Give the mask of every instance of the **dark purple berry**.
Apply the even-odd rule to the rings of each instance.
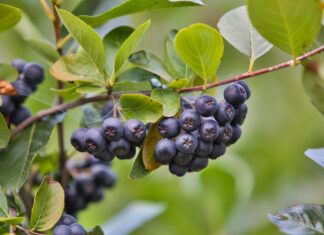
[[[179,151],[176,155],[174,159],[174,163],[181,166],[188,166],[188,165],[191,161],[193,157],[193,154],[186,154]]]
[[[79,176],[75,179],[75,183],[77,191],[77,192],[87,197],[92,196],[90,195],[95,192],[96,186],[93,180],[89,175],[85,173],[82,173],[78,175]]]
[[[24,107],[18,107],[11,113],[10,120],[15,126],[19,125],[21,123],[30,117],[31,117],[31,114],[28,108]]]
[[[22,59],[15,59],[17,60],[13,60],[11,63],[12,66],[15,67],[19,74],[21,74],[23,71],[25,64],[26,66],[26,61]]]
[[[71,231],[71,235],[85,235],[85,229],[80,224],[76,223],[75,223],[71,225],[70,224]]]
[[[110,153],[110,151],[106,148],[104,151],[100,152],[93,153],[93,156],[101,161],[106,162],[104,163],[108,163],[110,162],[114,159],[114,155]]]
[[[19,79],[12,83],[12,86],[17,90],[18,94],[19,95],[11,96],[11,99],[15,104],[17,106],[21,105],[32,92],[32,90],[30,86],[23,80],[21,79]]]
[[[66,225],[68,226],[76,222],[75,218],[72,216],[67,214],[63,214],[65,215],[62,215],[58,222],[57,221],[56,226],[61,225]]]
[[[78,128],[80,129],[75,130],[72,135],[70,139],[70,141],[72,145],[77,151],[82,152],[86,152],[86,148],[84,140],[84,137],[86,133],[88,130],[87,128]]]
[[[97,202],[101,201],[104,197],[104,192],[103,188],[99,187],[97,187],[93,193],[89,196],[86,198],[87,202]]]
[[[179,123],[180,121],[180,126],[183,130],[187,132],[191,132],[199,128],[201,124],[201,118],[199,114],[196,111],[192,110],[186,110],[180,114]]]
[[[242,132],[240,126],[237,124],[233,125],[232,126],[233,133],[231,138],[227,143],[226,141],[226,145],[230,145],[235,143],[241,136]]]
[[[251,94],[251,91],[248,85],[245,81],[241,80],[237,81],[238,84],[242,86],[245,90],[247,95],[247,98],[248,100]]]
[[[207,142],[200,138],[198,138],[198,146],[196,150],[195,149],[195,154],[201,157],[206,157],[212,152],[213,148],[213,142]]]
[[[136,154],[136,148],[135,146],[131,146],[130,151],[126,154],[121,155],[117,155],[116,157],[121,160],[132,159]]]
[[[5,116],[10,115],[14,110],[15,109],[15,105],[14,104],[10,98],[10,96],[5,95],[1,95],[0,98],[3,101],[0,101],[1,105],[0,103],[0,113],[4,114],[2,115]]]
[[[65,225],[60,225],[56,227],[55,228],[52,234],[53,235],[71,235],[72,232],[70,227]]]
[[[197,137],[190,133],[183,133],[178,136],[176,140],[176,146],[178,150],[184,153],[188,153],[190,154],[194,153],[198,145],[198,141]]]
[[[99,165],[99,164],[92,167],[91,168],[91,172],[93,176],[95,184],[98,186],[100,186],[110,188],[114,186],[116,182],[116,176],[104,165]]]
[[[231,122],[233,119],[235,114],[235,110],[233,106],[229,103],[225,101],[218,103],[218,107],[217,111],[214,115],[214,117],[218,123],[220,125],[224,125],[227,123]]]
[[[41,65],[34,63],[29,63],[27,64],[26,64],[23,70],[24,78],[24,79],[28,84],[32,84],[36,85],[42,83],[44,79],[44,71]]]
[[[225,154],[226,150],[226,144],[224,143],[214,143],[212,152],[211,153],[209,156],[210,159],[216,159],[221,156]]]
[[[105,150],[107,144],[105,139],[102,134],[101,129],[102,128],[91,128],[85,133],[84,137],[84,141],[87,151],[92,154],[92,153],[101,152]]]
[[[175,144],[172,140],[166,139],[161,139],[156,145],[154,154],[156,162],[163,164],[169,164],[169,163],[175,156],[177,152],[177,150]]]
[[[225,126],[220,126],[220,131],[219,135],[216,139],[215,142],[218,143],[225,143],[229,141],[232,137],[233,133],[233,130],[230,124],[226,124]]]
[[[203,95],[199,97],[198,97],[195,102],[195,108],[198,113],[203,116],[206,117],[214,115],[217,109],[217,104],[216,100],[212,97],[208,95]]]
[[[246,101],[247,97],[247,95],[245,89],[240,85],[236,83],[235,83],[226,87],[224,91],[224,96],[225,100],[234,106],[235,108],[242,104]]]
[[[131,145],[130,142],[123,138],[121,138],[115,141],[111,141],[108,146],[108,150],[115,156],[121,156],[125,155],[129,153],[131,149]]]
[[[124,134],[126,139],[135,144],[140,144],[143,140],[145,138],[146,132],[146,127],[140,120],[134,119],[129,119],[125,124],[125,130]]]
[[[237,124],[241,125],[243,124],[247,114],[248,110],[248,108],[246,104],[243,104],[239,106],[235,109],[235,115],[231,123],[233,124]]]
[[[199,136],[204,140],[209,142],[213,142],[218,136],[219,134],[219,126],[217,122],[215,120],[211,119],[206,119],[201,125],[199,129]]]
[[[203,169],[207,167],[208,163],[208,158],[206,157],[202,157],[194,156],[194,157],[191,163],[190,162],[189,170],[190,172],[197,171],[201,171]]]
[[[158,129],[161,135],[166,138],[173,138],[177,136],[179,134],[180,130],[179,120],[177,118],[173,117],[169,118],[165,118],[159,122]]]
[[[179,177],[181,177],[185,175],[187,171],[188,167],[184,166],[178,165],[177,164],[173,162],[174,163],[170,163],[169,165],[169,169],[170,173],[175,175]]]
[[[67,188],[65,191],[65,209],[67,213],[72,214],[79,210],[85,209],[86,207],[86,203],[85,199],[83,195],[79,194],[75,188]]]
[[[102,131],[105,138],[110,141],[112,140],[116,140],[120,138],[124,135],[124,128],[123,124],[119,119],[115,118],[109,118],[105,120],[102,125]]]

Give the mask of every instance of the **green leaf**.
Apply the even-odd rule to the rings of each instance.
[[[9,217],[8,210],[8,204],[5,193],[3,191],[1,187],[0,188],[0,216],[3,217]]]
[[[151,97],[156,100],[160,101],[163,105],[163,116],[168,117],[172,117],[179,111],[180,105],[180,95],[176,92],[170,89],[163,89],[157,88],[152,91]]]
[[[0,4],[0,33],[1,33],[11,28],[17,24],[20,20],[22,16],[20,9],[8,5],[2,4]]]
[[[137,67],[133,67],[122,72],[116,77],[116,82],[140,82],[149,80],[156,77],[155,75],[147,71]]]
[[[45,176],[35,196],[31,216],[31,222],[32,230],[42,231],[46,231],[50,229],[54,226],[61,216],[63,212],[64,206],[64,191],[60,184],[52,179],[51,177]]]
[[[7,125],[5,120],[2,114],[0,112],[0,134],[1,132],[0,139],[0,149],[3,148],[4,148],[8,145],[10,138],[10,132]]]
[[[93,26],[97,26],[106,22],[111,19],[121,16],[135,13],[144,11],[148,11],[156,9],[167,8],[177,7],[192,6],[201,6],[205,4],[200,0],[158,0],[154,1],[132,0],[128,0],[122,4],[111,9],[99,15],[95,16],[80,16],[80,18],[89,24]]]
[[[165,43],[164,60],[166,64],[168,69],[174,73],[177,78],[186,78],[190,80],[192,80],[195,76],[195,74],[191,68],[187,65],[184,62],[178,55],[175,50],[174,45],[174,39],[176,35],[179,32],[176,30],[172,30],[165,38]]]
[[[95,228],[90,230],[86,231],[86,235],[104,235],[104,233],[100,226],[96,226]]]
[[[38,153],[41,150],[46,146],[55,125],[63,120],[65,113],[47,117],[42,120],[35,123],[31,126],[27,128],[22,132],[19,135],[15,136],[9,145],[4,151],[0,152],[0,185],[4,187],[12,189],[18,191],[25,182],[28,176],[31,164]]]
[[[131,35],[134,30],[132,27],[126,26],[120,26],[107,33],[103,40],[105,51],[106,56],[105,71],[108,77],[111,77],[114,73],[115,62],[116,56],[120,48],[127,38]]]
[[[281,232],[288,234],[309,235],[313,235],[324,234],[324,206],[320,205],[310,204],[297,204],[284,209],[273,215],[268,214],[269,219],[279,228]]]
[[[151,21],[149,20],[147,21],[141,25],[134,31],[132,33],[124,42],[121,46],[116,56],[115,61],[115,74],[117,74],[118,73],[120,69],[127,60],[130,55],[139,43],[148,29],[150,25]]]
[[[246,6],[242,6],[228,12],[219,20],[218,27],[223,37],[238,50],[249,57],[254,60],[262,56],[270,50],[273,46],[260,35],[255,29],[252,25],[249,18]]]
[[[178,54],[193,70],[197,74],[204,79],[206,86],[207,82],[207,79],[215,75],[223,55],[224,46],[222,37],[218,31],[207,25],[198,23],[190,26],[179,31],[174,40],[175,48]]]
[[[143,147],[141,147],[137,154],[136,159],[133,165],[130,173],[129,176],[130,179],[136,179],[144,177],[150,173],[151,171],[145,169],[145,167],[143,161]]]
[[[76,41],[80,44],[91,60],[97,68],[102,75],[105,63],[105,52],[102,40],[96,31],[83,21],[79,18],[68,12],[62,9],[56,9],[68,31],[72,34]]]
[[[202,94],[209,95],[215,97],[217,93],[218,89],[218,87],[214,87],[214,88],[207,89],[202,92]],[[213,77],[208,79],[208,84],[213,83],[215,83],[219,81],[217,76],[215,74]]]
[[[77,88],[76,87],[76,92],[79,93],[85,94],[88,93],[102,93],[107,92],[107,89],[105,87],[92,85],[83,85],[81,86]]]
[[[0,223],[4,223],[9,224],[13,226],[19,225],[19,224],[23,222],[24,218],[25,217],[7,217],[5,218],[0,218]]]
[[[322,167],[324,168],[324,148],[320,148],[322,149],[308,149],[305,153],[305,155],[314,161]]]
[[[81,47],[76,54],[69,54],[61,58],[50,68],[50,72],[52,76],[61,81],[66,82],[87,82],[91,83],[102,84],[102,81],[100,77],[100,74],[97,69],[90,60],[88,55],[84,51]]]
[[[118,82],[114,84],[112,91],[115,92],[131,92],[146,91],[150,91],[152,88],[151,83],[148,81],[144,81],[142,82],[138,82],[134,83],[130,82]]]
[[[97,127],[101,127],[102,122],[100,114],[96,108],[91,105],[87,104],[82,106],[83,116],[83,123],[85,127],[89,129],[92,128]]]
[[[60,89],[50,88],[50,90],[59,94],[68,94],[75,93],[75,90],[81,86],[79,85],[71,87],[64,89]]]
[[[34,50],[39,54],[50,62],[54,62],[53,63],[59,59],[60,57],[59,53],[56,50],[52,44],[44,40],[37,38],[27,38],[25,39]]]
[[[169,87],[172,88],[176,89],[178,90],[183,88],[187,86],[188,84],[189,86],[190,81],[187,79],[177,79],[168,84]]]
[[[142,50],[132,54],[129,58],[129,62],[140,68],[155,74],[159,76],[168,82],[170,82],[173,80],[172,77],[167,70],[165,66],[160,59],[151,52]]]
[[[162,115],[163,110],[163,106],[162,103],[144,95],[138,94],[124,94],[126,95],[122,95],[120,99],[120,103],[122,108],[122,112],[127,120],[132,119],[138,119],[145,123],[152,122],[156,122]]]
[[[8,64],[4,63],[0,63],[0,78],[5,80],[9,82],[13,82],[13,81],[17,80],[18,76],[18,73],[16,69],[12,66]]]
[[[268,41],[282,50],[290,54],[295,58],[304,52],[312,43],[317,36],[321,28],[322,10],[320,6],[321,2],[320,0],[287,0],[283,1],[279,0],[248,0],[247,2],[249,15],[253,25],[264,38],[268,40]]]

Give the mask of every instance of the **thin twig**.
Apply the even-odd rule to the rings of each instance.
[[[54,21],[54,15],[52,11],[48,5],[45,0],[39,0],[39,1],[43,8],[45,12],[51,21]]]
[[[25,228],[21,226],[17,225],[16,228],[24,232],[28,235],[32,234],[37,235],[46,235],[44,233],[40,233],[28,230]]]

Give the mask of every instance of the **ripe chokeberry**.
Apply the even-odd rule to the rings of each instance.
[[[5,116],[6,116],[13,112],[15,108],[14,104],[10,98],[10,96],[5,95],[1,95],[1,101],[2,99],[1,103],[2,102],[0,106],[0,113],[1,113]]]
[[[188,166],[188,165],[191,161],[193,157],[193,154],[186,154],[179,151],[178,151],[174,159],[174,163],[181,166]]]
[[[20,79],[19,79],[12,83],[12,86],[17,90],[18,94],[19,95],[11,96],[11,99],[17,106],[22,104],[28,96],[32,93],[32,89],[31,88],[24,80]]]
[[[212,142],[218,137],[219,133],[219,126],[217,122],[215,120],[211,119],[206,119],[201,125],[199,129],[199,134],[202,139],[209,142]]]
[[[93,176],[95,184],[98,186],[102,186],[105,187],[110,188],[114,186],[116,182],[116,176],[105,166],[101,164],[99,164],[92,167],[91,168],[91,172]]]
[[[101,201],[104,197],[104,192],[103,188],[99,187],[97,187],[93,193],[92,194],[92,195],[86,198],[87,202],[97,202]]]
[[[199,128],[201,124],[201,118],[199,114],[194,110],[186,110],[180,114],[179,123],[180,121],[180,126],[183,130],[187,132],[191,132]]]
[[[207,167],[208,163],[208,159],[209,158],[205,157],[194,156],[194,157],[191,163],[190,162],[189,170],[190,172],[195,171],[201,171],[203,169]]]
[[[86,150],[87,150],[85,145],[84,138],[85,135],[88,130],[87,128],[78,128],[80,129],[75,130],[72,135],[70,139],[70,141],[72,145],[77,151],[82,152],[86,152]]]
[[[233,124],[237,124],[241,125],[243,124],[247,114],[248,110],[248,108],[246,104],[243,104],[239,106],[235,109],[235,115],[231,123]]]
[[[210,159],[215,159],[225,154],[226,150],[226,144],[224,143],[214,143],[213,145],[213,149],[210,155],[209,156]]]
[[[26,66],[26,61],[22,59],[16,59],[12,61],[11,64],[14,68],[15,67],[19,74],[21,74],[23,71],[25,64]]]
[[[224,92],[224,96],[225,100],[234,106],[234,108],[238,107],[238,106],[243,104],[245,102],[247,98],[247,94],[243,86],[240,85],[236,83],[232,84],[231,84],[225,88]]]
[[[233,132],[232,136],[230,140],[226,142],[226,145],[230,145],[235,143],[241,136],[242,132],[240,126],[237,124],[231,125],[232,127]]]
[[[247,98],[248,100],[251,94],[251,91],[248,85],[245,81],[241,80],[237,81],[238,84],[242,86],[245,90],[247,95]]]
[[[212,152],[213,148],[213,142],[207,142],[200,138],[198,138],[198,145],[195,151],[195,154],[201,157],[206,157]]]
[[[82,225],[78,224],[79,223],[75,223],[71,225],[70,224],[71,231],[71,235],[85,235],[85,230]]]
[[[156,162],[163,164],[168,164],[175,156],[177,152],[177,150],[175,144],[172,140],[166,139],[161,139],[156,145],[154,154]]]
[[[11,114],[10,121],[16,126],[18,125],[31,116],[31,114],[28,108],[24,107],[17,107]]]
[[[104,151],[100,152],[93,153],[93,156],[98,159],[102,161],[107,163],[111,162],[114,158],[115,156],[111,154],[109,150],[106,148]]]
[[[177,164],[173,162],[174,163],[170,163],[169,165],[169,169],[170,173],[180,177],[184,176],[186,174],[188,167],[180,165]]]
[[[89,153],[92,153],[101,152],[105,150],[107,144],[105,139],[103,136],[100,128],[91,128],[85,133],[84,137],[84,141],[86,148]]]
[[[56,227],[55,228],[53,231],[53,235],[71,235],[72,231],[70,227],[66,225],[60,225]]]
[[[135,144],[140,144],[143,140],[146,134],[146,126],[139,120],[135,119],[131,119],[126,122],[124,127],[125,129],[124,134],[126,139]]]
[[[229,141],[232,137],[233,133],[233,130],[230,124],[226,124],[225,126],[220,126],[220,133],[218,137],[216,138],[215,142],[218,143],[225,143]]]
[[[173,117],[169,118],[165,118],[159,122],[158,129],[161,135],[166,138],[173,138],[177,136],[179,134],[180,130],[179,120],[177,118]]]
[[[102,125],[102,131],[105,138],[110,141],[119,139],[120,138],[124,135],[124,128],[123,124],[119,119],[115,118],[109,118],[105,120]]]
[[[221,125],[225,125],[225,124],[230,122],[233,120],[235,113],[234,107],[229,103],[225,101],[224,102],[220,102],[218,103],[218,107],[217,111],[214,115],[214,117],[220,126]]]
[[[85,173],[81,173],[83,174],[79,174],[77,178],[75,180],[75,185],[78,193],[82,194],[83,196],[88,197],[94,192],[96,187],[94,182],[91,177],[87,174]]]
[[[25,65],[23,70],[24,78],[27,84],[31,84],[36,85],[42,83],[44,79],[44,71],[41,65],[34,63],[29,63]]]
[[[197,137],[190,133],[183,133],[178,136],[176,140],[176,145],[177,149],[183,153],[187,153],[191,154],[194,153],[198,145],[198,141]]]
[[[130,142],[123,138],[120,138],[120,139],[113,141],[110,142],[108,146],[108,150],[115,156],[121,156],[125,155],[129,153],[131,149],[131,145]]]
[[[216,100],[212,97],[208,95],[203,95],[199,97],[198,97],[195,102],[195,108],[198,113],[202,116],[206,117],[214,115],[217,109],[217,104]]]
[[[62,215],[58,222],[57,221],[56,226],[61,225],[66,225],[68,226],[76,222],[75,218],[72,216],[67,214],[63,214],[65,215]]]

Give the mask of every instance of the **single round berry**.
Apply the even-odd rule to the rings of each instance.
[[[190,172],[197,171],[201,171],[203,169],[207,167],[208,163],[208,158],[206,157],[202,157],[194,156],[194,157],[191,163],[190,162],[189,170]]]
[[[114,159],[114,155],[112,155],[108,149],[103,150],[105,151],[93,153],[93,156],[101,161],[108,163],[112,161]]]
[[[230,122],[231,122],[234,117],[235,114],[235,110],[233,106],[229,103],[225,101],[218,103],[218,109],[214,116],[219,125],[224,125]]]
[[[225,143],[227,142],[232,138],[233,132],[232,128],[230,124],[226,124],[225,126],[220,126],[220,133],[219,135],[215,140],[216,143]]]
[[[233,132],[232,136],[230,140],[226,142],[226,145],[230,145],[235,143],[241,136],[242,132],[240,126],[237,124],[236,124],[232,125],[232,127]]]
[[[91,172],[93,176],[95,184],[98,186],[107,187],[105,188],[110,188],[114,186],[116,182],[116,176],[104,165],[99,164],[92,167],[91,168]]]
[[[75,179],[75,183],[78,194],[79,193],[85,196],[86,197],[91,196],[91,195],[95,190],[96,187],[94,182],[92,178],[87,174],[85,173],[81,173],[83,174],[79,174],[77,178]]]
[[[19,74],[21,74],[23,71],[25,64],[26,66],[26,61],[22,59],[15,59],[17,60],[13,60],[11,63],[12,66],[15,67]]]
[[[77,151],[82,152],[86,152],[86,148],[84,140],[84,137],[86,133],[88,130],[87,128],[78,128],[80,129],[75,130],[72,135],[70,139],[70,141],[72,145]]]
[[[116,140],[120,138],[124,135],[124,128],[123,124],[119,119],[115,118],[109,118],[105,120],[102,125],[102,130],[104,137],[108,140]]]
[[[129,119],[125,124],[125,129],[124,134],[126,139],[135,144],[140,144],[143,140],[145,138],[146,132],[146,127],[140,120],[134,119]]]
[[[201,157],[206,157],[212,152],[213,148],[213,142],[207,142],[200,138],[198,138],[198,146],[196,150],[195,149],[195,154]]]
[[[193,154],[186,154],[179,151],[176,155],[174,159],[174,163],[181,166],[188,166],[188,165],[191,161],[193,157]]]
[[[104,197],[104,192],[103,188],[99,187],[97,187],[93,193],[92,192],[91,196],[89,196],[86,198],[87,202],[97,202],[101,201]]]
[[[246,104],[243,104],[239,106],[235,109],[235,115],[231,123],[233,124],[237,124],[241,125],[243,124],[247,114],[248,110],[248,108]]]
[[[209,156],[210,159],[216,159],[221,156],[225,154],[226,150],[226,144],[224,143],[214,143],[212,152],[211,153]]]
[[[12,83],[13,88],[14,87],[18,93],[18,95],[12,96],[11,95],[11,99],[17,106],[21,105],[32,92],[32,90],[30,86],[23,80],[21,79],[19,79]]]
[[[170,173],[175,175],[179,177],[181,177],[185,175],[187,171],[188,168],[185,166],[177,165],[177,164],[173,162],[174,163],[170,163],[169,165],[169,169]]]
[[[1,105],[0,103],[0,113],[4,114],[2,115],[5,116],[10,115],[14,110],[15,109],[15,105],[14,104],[10,98],[10,96],[5,95],[1,95],[0,98],[3,101],[0,101]]]
[[[86,148],[89,153],[93,153],[100,152],[104,151],[106,147],[106,141],[102,134],[101,129],[102,128],[91,128],[85,133],[84,137],[84,141]]]
[[[121,138],[115,141],[111,141],[108,146],[108,150],[115,156],[121,156],[125,155],[129,153],[131,149],[131,145],[130,142],[123,138]]]
[[[62,215],[58,222],[57,221],[56,226],[61,225],[66,225],[68,226],[76,222],[75,218],[72,216],[67,214],[63,214],[65,215]]]
[[[175,144],[172,140],[166,139],[161,139],[156,145],[154,154],[156,162],[163,164],[168,164],[175,156],[177,152],[177,150]]]
[[[214,115],[217,109],[217,104],[216,100],[212,97],[208,95],[203,95],[199,97],[198,97],[195,102],[195,108],[198,113],[203,116],[206,117]]]
[[[55,228],[53,231],[52,235],[71,235],[72,231],[70,227],[65,225],[60,225],[56,227]]]
[[[184,153],[194,153],[198,145],[198,141],[197,137],[190,133],[183,133],[178,136],[176,140],[176,146],[178,150]]]
[[[166,138],[173,138],[177,136],[179,134],[180,130],[179,120],[177,118],[173,117],[169,118],[165,118],[159,122],[158,129],[161,135]]]
[[[201,125],[199,129],[199,135],[201,138],[202,139],[208,142],[212,142],[218,137],[219,133],[219,127],[218,123],[215,120],[211,119],[207,119],[209,120],[205,120]]]
[[[245,90],[247,95],[247,98],[248,100],[251,94],[251,91],[248,85],[245,81],[241,80],[237,81],[238,84],[242,86]]]
[[[130,149],[130,151],[126,154],[121,155],[117,155],[116,157],[121,160],[132,159],[136,154],[136,148],[135,146],[131,146]]]
[[[31,117],[31,114],[28,108],[24,107],[17,107],[11,114],[10,121],[16,126],[18,125],[30,117]]]
[[[26,64],[23,70],[24,78],[24,79],[28,84],[32,84],[36,85],[42,83],[44,79],[44,71],[41,65],[34,63],[29,63],[27,64]]]
[[[201,118],[199,114],[196,111],[192,110],[186,110],[180,114],[179,123],[180,121],[180,126],[183,130],[187,132],[191,132],[199,128],[201,124]]]
[[[70,224],[71,231],[71,235],[85,235],[85,229],[80,224],[76,223],[75,223],[71,225]]]
[[[247,95],[245,89],[240,85],[236,83],[235,83],[226,87],[224,91],[224,96],[225,100],[234,106],[235,108],[242,104],[246,101],[247,97]]]

